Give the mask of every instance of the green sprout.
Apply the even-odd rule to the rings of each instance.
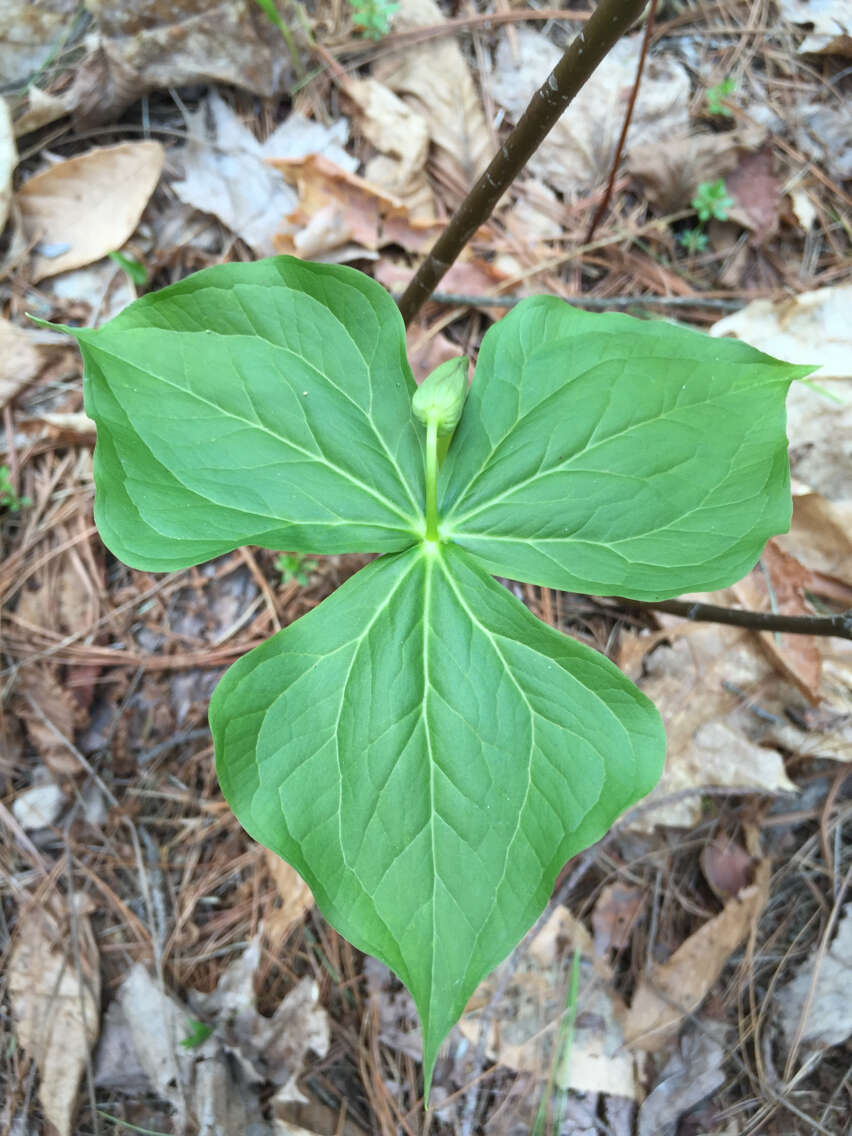
[[[736,89],[736,81],[730,77],[723,80],[718,84],[707,89],[705,93],[707,114],[719,115],[732,118],[732,111],[726,106],[722,100],[733,93]]]
[[[352,23],[360,29],[365,37],[378,40],[389,32],[392,18],[399,9],[399,3],[394,0],[348,0],[353,10]]]
[[[8,466],[2,465],[0,469],[0,509],[6,509],[12,513],[18,513],[20,509],[31,505],[32,501],[28,497],[17,495],[11,482],[11,472]]]
[[[688,253],[693,254],[703,251],[707,248],[708,242],[708,238],[701,228],[697,226],[696,227],[682,231],[678,238],[681,245]]]
[[[194,1049],[201,1046],[213,1032],[212,1027],[201,1021],[194,1019],[190,1019],[190,1033],[180,1042],[181,1046],[187,1049]]]
[[[699,219],[703,224],[712,219],[723,221],[727,219],[729,209],[733,206],[734,202],[727,191],[724,180],[720,178],[713,182],[703,182],[698,185],[695,195],[690,203],[696,211]]]
[[[140,262],[117,251],[111,251],[106,255],[123,270],[133,284],[137,287],[144,287],[148,282],[148,273],[146,267]]]
[[[275,564],[276,569],[280,575],[282,587],[294,580],[302,587],[307,586],[310,576],[318,569],[318,560],[300,553],[292,552],[283,552],[278,555]]]

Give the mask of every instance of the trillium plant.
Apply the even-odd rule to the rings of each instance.
[[[246,832],[298,869],[328,921],[357,947],[385,962],[411,990],[421,1018],[427,1092],[439,1046],[480,981],[516,945],[543,909],[563,863],[594,842],[659,780],[666,750],[663,726],[654,705],[603,655],[537,620],[494,576],[558,589],[649,601],[729,585],[753,568],[768,537],[787,528],[791,514],[784,403],[789,383],[809,370],[776,361],[741,343],[617,314],[589,314],[548,295],[524,300],[485,334],[469,393],[466,360],[444,364],[418,390],[406,358],[403,320],[391,298],[374,280],[352,269],[281,258],[211,268],[135,302],[99,330],[71,328],[84,356],[86,408],[97,424],[95,515],[104,543],[123,563],[157,573],[198,564],[247,544],[310,554],[380,553],[324,602],[232,665],[215,691],[209,711],[221,789]]]

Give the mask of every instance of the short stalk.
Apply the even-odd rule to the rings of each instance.
[[[430,418],[427,425],[426,452],[426,540],[438,541],[437,484],[438,459],[437,452],[437,434],[438,424],[436,418]]]

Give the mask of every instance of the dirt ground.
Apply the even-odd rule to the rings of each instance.
[[[848,1133],[852,1111],[852,641],[839,637],[774,634],[687,620],[659,608],[506,583],[540,618],[610,656],[660,706],[670,743],[662,785],[560,875],[550,906],[517,951],[479,989],[439,1057],[430,1111],[423,1110],[419,1030],[410,995],[384,966],[359,954],[326,924],[298,875],[246,837],[217,787],[206,709],[228,664],[317,605],[365,562],[360,556],[295,557],[252,548],[170,575],[131,571],[105,551],[93,523],[93,425],[83,412],[81,360],[68,339],[25,318],[98,326],[137,296],[209,265],[285,252],[357,266],[397,294],[591,9],[583,0],[561,13],[506,0],[460,3],[317,0],[182,0],[182,4],[0,0],[0,706],[0,1136],[128,1132],[229,1134],[605,1134],[624,1136]],[[617,309],[737,336],[788,360],[823,364],[810,386],[798,384],[788,406],[795,511],[791,532],[771,541],[754,573],[709,602],[800,616],[852,609],[852,8],[848,0],[660,0],[629,132],[618,146],[647,27],[639,25],[607,59],[409,330],[409,354],[418,379],[459,351],[474,356],[484,331],[515,297],[547,291],[596,310]],[[696,198],[716,215],[699,221]]]

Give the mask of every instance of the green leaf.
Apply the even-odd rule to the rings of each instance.
[[[357,947],[384,960],[409,987],[421,1016],[427,1089],[438,1048],[481,978],[507,955],[541,912],[564,861],[602,836],[618,814],[650,790],[661,772],[665,743],[661,721],[651,702],[606,658],[540,622],[459,548],[427,544],[374,561],[311,612],[231,666],[214,694],[210,712],[220,786],[246,831],[293,865],[307,880],[325,917]]]
[[[441,472],[439,499],[442,534],[478,556],[494,574],[566,590],[649,600],[725,586],[745,575],[755,564],[768,537],[788,529],[791,513],[784,402],[790,382],[813,369],[779,362],[735,340],[715,339],[670,324],[643,322],[624,315],[591,315],[543,295],[524,301],[485,335],[468,401]]]
[[[202,271],[171,287],[136,301],[100,330],[72,329],[84,355],[86,409],[99,427],[95,458],[96,520],[105,543],[125,563],[148,570],[169,570],[197,563],[246,544],[308,552],[387,551],[408,547],[422,528],[423,476],[422,440],[409,408],[415,386],[405,355],[404,327],[394,303],[379,285],[355,270],[280,257],[251,264],[231,264]]]

